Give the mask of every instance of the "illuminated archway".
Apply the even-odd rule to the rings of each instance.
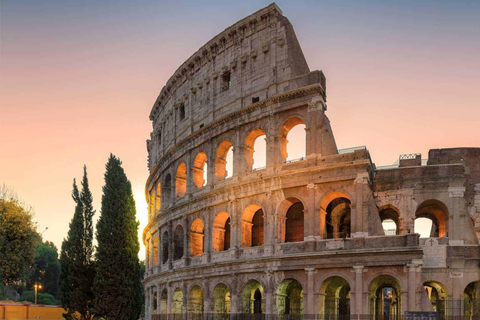
[[[214,220],[213,225],[213,233],[212,249],[217,252],[227,250],[230,248],[230,219],[229,214],[223,211],[217,214]]]
[[[260,246],[264,244],[264,214],[262,209],[259,205],[253,204],[246,207],[242,215],[241,226],[241,242],[243,247],[249,247]]]
[[[277,209],[278,229],[278,238],[280,242],[293,242],[304,241],[304,207],[302,202],[297,198],[290,197],[282,201]]]
[[[231,301],[230,290],[225,284],[221,283],[216,285],[213,291],[213,304],[214,320],[224,319],[230,314],[231,310]]]
[[[203,254],[204,250],[204,224],[202,220],[203,219],[197,218],[192,223],[190,230],[190,252],[192,256],[197,256]]]
[[[350,315],[350,286],[346,280],[338,276],[333,276],[326,279],[322,284],[320,290],[320,309],[319,307],[320,315],[326,320],[330,320],[349,319]]]
[[[204,152],[200,152],[195,158],[193,162],[193,168],[192,166],[193,175],[193,179],[194,185],[198,188],[200,188],[204,186],[207,182],[207,156]]]
[[[279,319],[287,319],[291,317],[291,315],[303,315],[303,289],[301,284],[297,280],[291,279],[287,279],[282,281],[277,289],[277,297],[276,306],[277,312]]]
[[[233,172],[233,146],[231,142],[225,139],[218,147],[216,155],[215,164],[215,175],[217,180],[223,180],[232,176]]]
[[[388,205],[381,207],[379,211],[379,215],[384,231],[385,235],[397,235],[399,234],[400,226],[399,213],[398,209],[391,205]]]
[[[176,197],[178,198],[182,197],[186,194],[187,182],[187,168],[185,163],[181,163],[177,168],[176,179]]]
[[[464,319],[472,320],[480,318],[480,281],[471,282],[471,283],[467,285],[464,291]]]
[[[434,311],[438,312],[439,320],[444,320],[448,315],[448,293],[446,287],[442,284],[438,282],[434,281],[428,281],[423,283],[424,288],[432,305]]]
[[[266,147],[265,140],[262,141],[262,137],[266,137],[265,132],[261,129],[255,129],[250,131],[245,139],[244,146],[244,154],[246,165],[247,172],[264,167],[266,164]],[[254,158],[254,152],[258,152],[257,153]]]
[[[394,277],[386,275],[375,277],[370,286],[370,314],[375,319],[381,320],[385,319],[398,320],[401,315],[401,287],[398,281]]]
[[[156,189],[156,208],[157,214],[161,209],[161,183],[158,183]]]
[[[428,237],[444,237],[448,232],[447,228],[448,210],[446,206],[441,201],[435,200],[427,200],[420,204],[417,208],[415,215],[415,220],[422,218],[427,219],[431,221],[431,227],[430,232]],[[423,232],[418,228],[420,227],[417,222],[415,225],[415,232],[421,234],[421,238],[428,234],[422,234]]]
[[[264,307],[264,290],[262,285],[258,281],[254,280],[249,280],[245,285],[242,291],[242,314],[260,314],[264,313],[265,308]]]
[[[331,201],[326,208],[326,238],[329,239],[346,238],[350,237],[351,231],[351,210],[350,201],[348,198],[340,197],[341,198],[336,198]]]
[[[200,319],[202,318],[197,316],[203,314],[204,310],[203,297],[203,291],[201,287],[197,285],[195,285],[190,291],[188,298],[188,313],[191,317],[191,315],[196,315],[193,317],[190,318],[192,319]]]
[[[172,300],[172,312],[174,315],[176,319],[183,314],[183,293],[180,287],[177,287],[173,293]]]
[[[154,235],[153,252],[153,257],[154,263],[153,261],[153,266],[158,266],[159,258],[158,260],[159,242],[158,235],[156,234]]]
[[[280,150],[282,158],[282,162],[285,162],[295,160],[299,160],[305,157],[306,151],[306,142],[305,123],[302,118],[296,117],[292,117],[285,121],[280,130]],[[292,129],[295,135],[295,139],[297,148],[291,147],[288,146],[288,141],[287,137]],[[292,149],[292,156],[288,155],[289,148]]]

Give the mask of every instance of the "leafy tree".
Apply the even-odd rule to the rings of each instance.
[[[27,284],[27,288],[32,288],[36,281],[42,284],[44,293],[48,293],[58,299],[60,295],[59,285],[58,284],[60,272],[60,264],[58,258],[58,252],[56,247],[53,243],[48,241],[44,242],[39,241],[36,246],[36,254],[33,266],[33,272]]]
[[[139,317],[142,303],[141,299],[140,266],[138,256],[139,251],[138,228],[139,224],[136,219],[136,210],[131,185],[125,174],[120,160],[111,154],[106,165],[105,182],[103,190],[101,213],[97,226],[96,272],[94,285],[95,299],[95,307],[99,315],[109,320],[135,320]]]
[[[94,273],[93,250],[93,227],[92,220],[94,213],[92,202],[92,196],[89,188],[86,167],[84,167],[84,174],[82,182],[82,191],[80,194],[74,179],[72,197],[76,204],[74,215],[71,221],[67,239],[63,241],[60,261],[61,265],[60,282],[60,287],[62,294],[62,305],[67,311],[66,318],[71,318],[74,313],[78,312],[83,320],[89,320],[93,318],[93,285]]]
[[[33,220],[33,215],[31,209],[25,209],[18,200],[12,197],[8,199],[3,197],[0,200],[0,274],[2,279],[2,283],[7,286],[22,281],[27,281],[29,274],[29,270],[35,256],[35,246],[37,234],[36,230],[36,226]]]

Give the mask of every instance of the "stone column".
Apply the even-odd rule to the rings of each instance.
[[[323,118],[324,117],[325,103],[322,97],[319,94],[318,96],[314,96],[308,104],[308,118],[306,122],[306,154],[307,158],[316,156],[316,154],[321,154],[322,148],[322,137],[321,133]]]
[[[240,138],[240,129],[236,127],[235,134],[235,141],[233,141],[233,174],[234,176],[239,175],[244,173],[243,166],[243,143]]]
[[[173,255],[174,251],[173,240],[174,239],[172,227],[172,223],[170,220],[168,223],[168,262],[167,260],[168,265],[168,269],[172,269],[173,267]]]
[[[234,256],[235,256],[241,244],[241,240],[240,219],[241,219],[240,214],[238,211],[238,201],[234,198],[230,200],[228,207],[228,213],[230,217],[230,238],[231,236],[230,248],[233,252]]]
[[[351,313],[352,314],[360,315],[368,313],[365,309],[364,311],[362,300],[363,292],[363,274],[364,266],[353,266],[353,268],[355,275],[355,279],[354,294],[355,292],[354,308],[352,308]]]
[[[173,291],[171,283],[168,283],[167,286],[167,319],[169,319],[169,320],[173,318],[172,316],[173,308]]]
[[[307,294],[306,298],[304,295],[304,302],[306,302],[306,304],[304,304],[304,314],[312,315],[315,314],[315,305],[314,301],[315,293],[315,279],[314,277],[316,272],[315,268],[306,268],[305,271],[307,274],[307,280],[308,278],[307,285]]]
[[[307,207],[304,211],[306,214],[305,224],[306,223],[304,231],[304,236],[305,240],[315,240],[315,218],[316,214],[315,205],[315,195],[316,185],[312,183],[308,183],[306,187],[308,191]]]
[[[162,294],[161,289],[161,285],[159,284],[156,285],[157,297],[157,301],[156,299],[157,306],[157,310],[156,314],[160,314],[161,312],[161,296]]]
[[[161,232],[160,228],[158,228],[157,233],[158,240],[157,257],[157,263],[158,269],[157,267],[157,272],[160,273],[161,269],[162,262],[161,251],[162,245]]]
[[[408,289],[407,287],[408,297],[407,306],[408,310],[406,311],[414,311],[417,309],[416,306],[416,269],[417,265],[413,264],[408,264],[407,267],[407,283]]]
[[[363,209],[366,208],[367,203],[364,203],[364,190],[367,186],[368,180],[368,175],[365,171],[365,173],[358,173],[354,183],[355,183],[355,203],[351,205],[351,237],[364,237],[368,236],[368,211]]]
[[[465,187],[462,186],[458,187],[449,187],[448,189],[450,200],[448,223],[448,233],[449,241],[450,245],[463,245],[465,240],[464,223],[462,223],[467,216],[468,216],[464,198]]]
[[[189,231],[190,220],[189,216],[188,216],[184,218],[182,225],[184,229],[184,252],[183,257],[185,260],[185,266],[188,266],[190,262],[190,229]]]
[[[187,283],[185,282],[183,282],[182,287],[183,298],[182,303],[182,318],[183,320],[187,320],[188,312],[188,303],[187,305],[188,300]]]
[[[150,320],[151,319],[150,306],[151,302],[150,301],[150,287],[146,287],[145,290],[145,316],[146,320]]]

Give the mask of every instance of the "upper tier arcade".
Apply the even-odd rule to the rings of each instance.
[[[162,157],[178,144],[207,127],[214,125],[218,120],[259,101],[264,101],[274,96],[306,86],[315,84],[321,87],[325,100],[325,77],[321,71],[310,72],[292,26],[276,4],[271,4],[229,27],[208,42],[182,64],[164,86],[151,111],[150,118],[153,122],[153,131],[147,145],[149,152],[149,169],[152,170]]]

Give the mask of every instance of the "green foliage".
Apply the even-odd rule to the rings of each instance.
[[[60,295],[59,284],[58,284],[60,272],[60,264],[58,258],[58,252],[56,246],[51,242],[48,241],[44,242],[38,242],[36,246],[36,253],[33,267],[33,271],[27,283],[27,288],[33,288],[34,283],[37,282],[42,284],[44,293],[48,293],[58,299]]]
[[[60,280],[60,287],[62,294],[62,305],[68,312],[67,317],[70,317],[75,311],[81,314],[82,319],[91,319],[93,310],[93,281],[95,272],[93,258],[93,223],[92,221],[94,213],[92,202],[92,196],[89,188],[87,176],[86,167],[84,167],[84,174],[82,182],[82,191],[80,194],[74,179],[72,197],[76,204],[74,215],[72,219],[67,237],[62,244],[60,261],[61,265]]]
[[[101,215],[97,225],[96,235],[98,244],[96,252],[96,272],[94,285],[95,299],[95,307],[98,314],[109,320],[135,320],[139,317],[142,303],[141,298],[140,267],[138,257],[139,248],[138,233],[138,223],[136,219],[136,210],[131,185],[125,174],[120,161],[117,157],[111,155],[106,165],[105,182],[103,189]]]
[[[20,204],[18,200],[0,198],[0,273],[3,284],[8,285],[27,280],[29,273],[29,268],[33,262],[35,255],[35,245],[37,237],[36,226],[33,220],[33,215],[31,211],[26,209]]]
[[[37,304],[54,305],[60,305],[60,301],[58,300],[52,295],[48,293],[37,292]],[[21,296],[19,300],[23,302],[27,302],[34,303],[35,299],[34,292],[33,290],[31,291],[25,291]]]

